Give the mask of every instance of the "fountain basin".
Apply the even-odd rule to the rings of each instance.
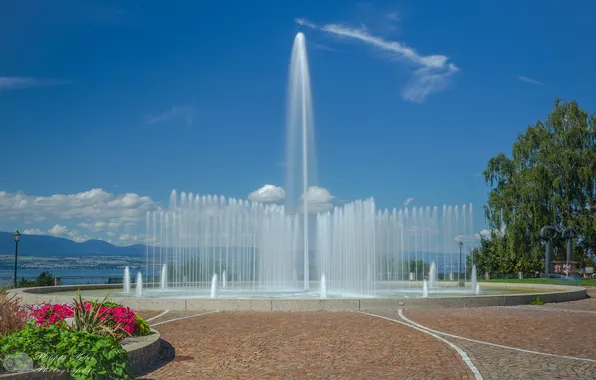
[[[416,293],[406,294],[389,293],[384,297],[372,297],[368,298],[357,296],[327,294],[328,299],[321,299],[318,289],[310,292],[300,291],[288,293],[258,291],[253,293],[237,291],[226,296],[227,292],[221,289],[216,299],[209,299],[209,289],[204,289],[204,294],[179,294],[170,296],[167,292],[161,297],[146,297],[152,293],[150,289],[144,290],[143,297],[136,297],[121,292],[122,285],[86,285],[28,288],[9,290],[21,298],[21,302],[29,304],[45,302],[58,303],[71,303],[78,290],[85,299],[101,299],[110,293],[110,299],[137,310],[185,310],[194,311],[233,310],[272,311],[290,310],[295,311],[321,310],[336,311],[362,311],[366,310],[428,307],[463,307],[510,306],[528,304],[536,297],[547,303],[556,302],[564,302],[583,299],[587,297],[586,289],[581,287],[562,285],[494,283],[481,283],[483,295],[475,295],[470,288],[467,293],[443,293],[431,292],[427,298],[423,298],[419,287]]]

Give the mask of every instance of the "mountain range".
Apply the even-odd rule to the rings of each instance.
[[[19,244],[19,255],[44,257],[55,256],[89,256],[93,255],[102,256],[144,256],[146,247],[141,244],[126,246],[117,246],[102,240],[90,240],[78,243],[69,239],[43,235],[22,235]],[[0,232],[0,254],[14,254],[15,250],[15,243],[12,232]]]

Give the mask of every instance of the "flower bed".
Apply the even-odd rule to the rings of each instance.
[[[107,306],[100,304],[94,304],[87,302],[83,302],[83,305],[77,307],[82,307],[89,312],[95,306],[99,306],[99,320],[112,329],[117,338],[122,339],[128,336],[134,335],[138,325],[134,313],[130,308],[123,306]],[[69,324],[70,319],[74,317],[77,306],[65,304],[43,304],[33,309],[30,315],[35,321],[35,325],[46,327],[50,325],[58,325]]]
[[[92,302],[83,301],[79,294],[72,304],[43,304],[15,307],[14,300],[10,304],[0,303],[0,310],[7,309],[12,310],[10,327],[0,331],[0,375],[5,368],[12,372],[35,369],[58,371],[66,371],[76,379],[116,378],[123,379],[133,378],[131,367],[128,357],[120,343],[125,337],[148,335],[150,330],[147,322],[134,314],[130,308],[111,302]],[[0,322],[5,319],[4,313],[0,318]],[[15,367],[17,362],[21,367]]]

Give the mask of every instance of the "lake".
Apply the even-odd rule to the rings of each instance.
[[[85,284],[106,283],[109,278],[123,278],[123,269],[116,268],[106,269],[87,269],[83,268],[77,269],[24,269],[18,268],[17,277],[19,280],[23,277],[28,280],[35,279],[42,271],[49,271],[54,277],[61,276],[63,285],[78,284]],[[9,284],[12,279],[14,273],[12,269],[0,269],[0,287]],[[137,273],[132,268],[130,272]]]

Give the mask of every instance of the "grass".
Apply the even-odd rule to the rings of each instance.
[[[551,279],[531,278],[527,278],[521,280],[517,278],[507,278],[505,279],[492,279],[488,280],[482,279],[478,279],[479,282],[490,282],[513,283],[517,283],[540,284],[550,284],[573,283],[577,283],[576,279],[567,280],[565,279]],[[579,279],[579,284],[582,286],[591,286],[596,287],[596,279]]]

